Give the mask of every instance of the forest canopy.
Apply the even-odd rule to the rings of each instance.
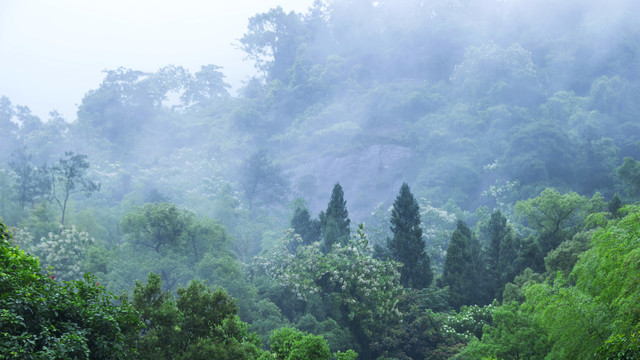
[[[234,93],[220,65],[204,64],[195,72],[173,63],[152,72],[122,67],[105,71],[102,82],[86,92],[74,118],[64,119],[56,111],[44,120],[4,96],[0,97],[0,216],[4,225],[0,229],[0,357],[154,358],[339,359],[554,359],[558,358],[619,359],[640,357],[640,323],[638,302],[638,202],[640,194],[640,26],[636,1],[620,0],[605,4],[595,1],[425,1],[317,0],[305,13],[288,12],[278,7],[252,17],[237,44],[258,72]]]

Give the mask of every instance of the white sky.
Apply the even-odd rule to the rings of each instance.
[[[250,75],[254,74],[253,63],[243,60],[244,54],[232,45],[244,34],[250,17],[281,5],[285,11],[305,12],[314,0],[75,0],[0,0],[0,94],[9,97],[13,104],[26,105],[45,122],[50,110],[56,109],[69,121],[75,120],[77,107],[86,92],[98,87],[103,78],[102,70],[122,67],[153,72],[166,65],[181,65],[194,73],[201,65],[212,64],[222,66],[226,79],[235,89]]]

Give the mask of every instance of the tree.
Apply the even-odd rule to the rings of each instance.
[[[640,162],[637,161],[630,157],[625,157],[621,166],[617,168],[617,173],[618,177],[622,180],[625,186],[625,191],[627,195],[633,198],[637,198],[640,194]]]
[[[350,222],[342,188],[338,182],[334,186],[330,200],[328,204],[326,212],[320,212],[320,219],[322,238],[322,242],[321,247],[325,253],[329,252],[335,243],[344,243],[350,237]]]
[[[429,286],[433,278],[433,274],[430,265],[430,260],[425,251],[425,242],[422,236],[422,232],[419,205],[405,182],[401,187],[400,192],[394,203],[391,215],[391,229],[393,233],[393,238],[388,241],[389,252],[392,259],[403,264],[400,269],[401,277],[401,282],[403,286],[417,289],[421,289]]]
[[[463,350],[460,357],[464,359],[476,359],[494,357],[500,359],[531,359],[542,360],[550,352],[552,342],[543,327],[536,322],[531,312],[520,309],[520,305],[516,303],[509,303],[495,308],[493,313],[492,324],[484,328],[481,340],[475,339]]]
[[[541,192],[538,197],[526,200],[518,201],[515,206],[515,214],[526,221],[529,226],[538,231],[540,238],[540,244],[543,255],[549,251],[554,249],[563,241],[571,237],[581,225],[589,209],[594,207],[589,204],[598,201],[596,194],[591,200],[581,196],[574,192],[570,192],[566,194],[561,194],[555,189],[547,188]],[[594,204],[596,208],[599,205]]]
[[[291,221],[291,226],[297,234],[301,235],[302,241],[302,245],[307,245],[320,240],[321,230],[321,225],[319,220],[315,219],[311,219],[309,211],[304,205],[302,205],[295,208]]]
[[[18,128],[18,124],[12,120],[16,112],[9,98],[5,96],[0,96],[0,128],[4,130],[8,134],[15,132]]]
[[[534,321],[541,326],[553,341],[551,352],[546,358],[576,358],[585,359],[594,358],[594,354],[599,347],[603,345],[610,335],[613,328],[609,304],[599,301],[577,287],[568,286],[566,279],[562,276],[558,276],[553,282],[547,282],[539,284],[529,284],[523,289],[527,300],[523,306],[533,312]]]
[[[612,218],[618,218],[618,211],[623,205],[623,204],[618,194],[616,193],[609,202],[608,205],[607,209],[610,214]]]
[[[70,228],[62,228],[59,233],[49,233],[47,237],[40,238],[34,251],[41,260],[43,266],[49,266],[53,268],[56,275],[61,280],[78,280],[82,278],[81,263],[85,260],[85,256],[88,246],[96,241],[92,238],[90,238],[88,233],[84,231],[78,231],[74,225]]]
[[[176,247],[180,245],[181,238],[185,232],[192,214],[179,210],[175,204],[167,203],[149,203],[140,208],[135,209],[124,217],[121,225],[123,233],[128,236],[132,243],[151,249],[157,253],[165,252],[171,247]]]
[[[83,281],[62,282],[58,281],[55,274],[43,274],[39,267],[38,259],[13,246],[5,226],[0,222],[0,335],[0,359],[61,359],[65,358],[100,359],[129,359],[137,355],[135,343],[142,325],[133,307],[125,301],[115,297],[88,275]]]
[[[308,359],[327,360],[331,359],[331,353],[329,347],[326,342],[322,337],[302,332],[296,329],[286,327],[275,331],[271,336],[271,350],[277,360],[304,360]]]
[[[287,248],[290,241],[296,241],[296,234],[290,232],[279,245],[257,259],[257,268],[288,292],[287,300],[292,298],[311,306],[314,299],[321,301],[319,306],[326,310],[341,326],[346,327],[355,338],[358,352],[365,358],[376,358],[372,353],[371,345],[385,328],[399,321],[398,298],[404,293],[398,270],[400,264],[394,261],[383,261],[372,258],[368,240],[361,224],[357,233],[343,244],[336,243],[327,254],[323,252],[319,243],[315,243],[302,247],[295,256],[291,256]]]
[[[259,150],[254,153],[245,161],[241,170],[241,184],[244,190],[250,209],[257,204],[266,204],[284,200],[286,196],[286,192],[288,188],[288,181],[282,172],[281,168],[275,163],[266,150]]]
[[[216,221],[205,218],[199,218],[193,213],[187,210],[179,209],[175,204],[167,203],[147,203],[141,207],[137,207],[124,216],[121,222],[121,229],[126,238],[125,246],[121,247],[122,257],[119,261],[124,270],[112,271],[114,277],[118,274],[126,281],[116,278],[112,278],[125,285],[134,279],[144,276],[149,272],[160,273],[163,281],[168,289],[174,289],[183,281],[187,281],[195,276],[196,271],[206,263],[218,262],[229,257],[230,262],[236,259],[228,248],[230,240],[225,229]],[[212,275],[203,270],[199,273],[206,279]]]
[[[211,101],[217,97],[224,97],[229,96],[227,89],[231,86],[223,81],[224,74],[218,70],[222,67],[214,65],[203,65],[200,70],[194,74],[194,75],[186,85],[186,89],[181,97],[182,101],[187,104],[196,103],[200,103],[205,104]]]
[[[26,152],[26,148],[21,148],[13,153],[15,160],[9,163],[9,167],[12,169],[16,176],[14,191],[15,199],[24,211],[26,203],[33,206],[37,199],[43,199],[50,193],[52,185],[48,170],[46,164],[38,168],[31,161],[32,155]]]
[[[17,105],[16,108],[17,112],[16,114],[17,118],[20,123],[20,130],[19,128],[20,137],[24,140],[40,129],[43,125],[41,119],[37,116],[33,115],[29,107],[25,106]]]
[[[480,248],[477,240],[465,223],[459,219],[456,230],[452,233],[445,260],[442,277],[442,286],[449,286],[451,299],[450,304],[455,310],[464,305],[480,304],[483,300],[483,290],[480,251]]]
[[[62,213],[60,223],[64,225],[68,201],[73,194],[82,193],[87,197],[100,190],[100,184],[93,181],[87,177],[87,171],[90,165],[87,159],[87,155],[81,154],[75,154],[72,152],[65,152],[65,158],[61,158],[57,164],[51,170],[54,183],[52,187],[52,196],[60,208]],[[61,190],[57,191],[58,187]]]
[[[487,285],[487,300],[491,302],[494,298],[501,302],[505,283],[512,281],[516,274],[516,262],[518,255],[517,239],[511,226],[507,224],[507,220],[498,209],[492,213],[488,223],[484,229],[489,241],[488,248],[486,252]]]
[[[222,289],[213,290],[198,281],[191,281],[187,287],[180,287],[176,293],[176,297],[162,289],[162,282],[159,275],[150,273],[145,284],[137,281],[134,288],[132,304],[139,313],[143,322],[147,325],[139,340],[138,345],[141,359],[256,359],[265,353],[260,348],[260,339],[254,334],[248,332],[248,325],[242,322],[237,315],[238,308],[234,300]]]
[[[576,287],[593,297],[597,301],[611,311],[612,315],[608,322],[616,333],[630,335],[637,330],[637,326],[640,322],[640,316],[637,305],[640,301],[640,288],[637,283],[640,278],[640,268],[636,265],[640,256],[640,224],[639,217],[640,207],[636,205],[627,205],[620,209],[621,218],[617,220],[610,220],[602,227],[595,230],[590,242],[590,248],[580,255],[572,271],[572,278],[576,278]]]
[[[567,276],[561,271],[570,268],[571,259],[559,267],[558,276],[543,283],[526,285],[523,291],[526,297],[524,305],[554,341],[552,349],[547,358],[622,358],[622,354],[630,354],[632,359],[637,352],[637,342],[635,338],[640,320],[638,305],[640,301],[640,291],[638,285],[640,271],[637,265],[640,254],[640,223],[638,219],[639,205],[626,205],[620,211],[621,218],[608,220],[605,213],[593,215],[605,223],[600,227],[594,230],[587,249],[578,256],[579,250],[577,241],[587,244],[587,239],[574,239],[574,247],[569,241],[550,254],[549,260],[561,251],[570,252],[577,261]]]
[[[0,218],[3,218],[8,224],[15,224],[23,215],[18,205],[12,200],[15,198],[14,193],[14,188],[15,184],[14,180],[15,176],[9,169],[0,169]]]
[[[277,79],[287,84],[287,70],[293,65],[299,44],[303,42],[306,32],[299,15],[294,12],[285,13],[280,6],[265,13],[258,14],[249,19],[248,31],[240,40],[240,48],[246,53],[248,58],[255,62],[254,66],[262,73],[265,80],[269,81]]]

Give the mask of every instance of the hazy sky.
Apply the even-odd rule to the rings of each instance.
[[[249,17],[281,5],[287,11],[305,12],[313,0],[117,0],[0,0],[0,94],[9,97],[14,104],[26,105],[45,121],[50,110],[57,109],[68,120],[74,120],[77,105],[88,90],[97,88],[103,77],[102,70],[123,67],[152,72],[166,65],[181,65],[194,72],[202,65],[211,64],[222,66],[227,82],[236,87],[254,71],[252,63],[242,60],[244,55],[232,45],[245,33]]]

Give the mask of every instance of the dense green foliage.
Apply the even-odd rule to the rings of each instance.
[[[0,222],[0,358],[13,359],[61,359],[65,358],[88,359],[126,359],[137,354],[135,341],[142,324],[131,304],[119,301],[90,276],[85,276],[84,280],[65,282],[56,279],[56,274],[46,274],[41,272],[37,259],[12,244],[5,225]]]
[[[326,211],[321,212],[319,216],[320,220],[322,239],[322,248],[324,252],[329,252],[335,244],[345,244],[350,234],[350,222],[342,188],[338,182],[334,187]]]
[[[148,359],[256,359],[261,355],[260,340],[255,334],[248,333],[248,326],[237,317],[238,307],[231,297],[223,290],[219,289],[213,291],[200,282],[193,281],[185,288],[178,288],[176,298],[162,289],[162,282],[158,275],[150,274],[145,285],[139,282],[134,286],[132,303],[146,326],[140,338],[138,346],[141,358]]]
[[[389,240],[388,247],[392,259],[403,264],[400,269],[401,279],[401,283],[406,287],[420,289],[427,287],[432,283],[433,276],[430,264],[430,260],[425,251],[425,243],[423,238],[418,204],[406,183],[404,183],[401,188],[399,194],[394,203],[391,215],[391,229],[393,233],[393,238]]]
[[[276,8],[253,16],[238,44],[259,72],[232,95],[221,68],[209,63],[193,73],[173,64],[151,72],[122,68],[106,71],[103,81],[84,95],[74,119],[64,119],[55,111],[44,122],[24,107],[0,96],[0,213],[19,249],[10,244],[3,226],[0,304],[2,355],[39,358],[90,357],[193,358],[299,359],[304,358],[369,359],[479,359],[638,358],[640,311],[638,261],[640,173],[640,102],[640,31],[637,2],[459,0],[379,1],[318,0],[303,14]],[[131,303],[106,291],[131,293]]]
[[[456,230],[452,233],[445,260],[442,277],[442,285],[450,287],[450,303],[453,308],[457,309],[463,305],[479,304],[483,302],[482,269],[480,247],[478,242],[475,236],[463,221],[458,221]]]

